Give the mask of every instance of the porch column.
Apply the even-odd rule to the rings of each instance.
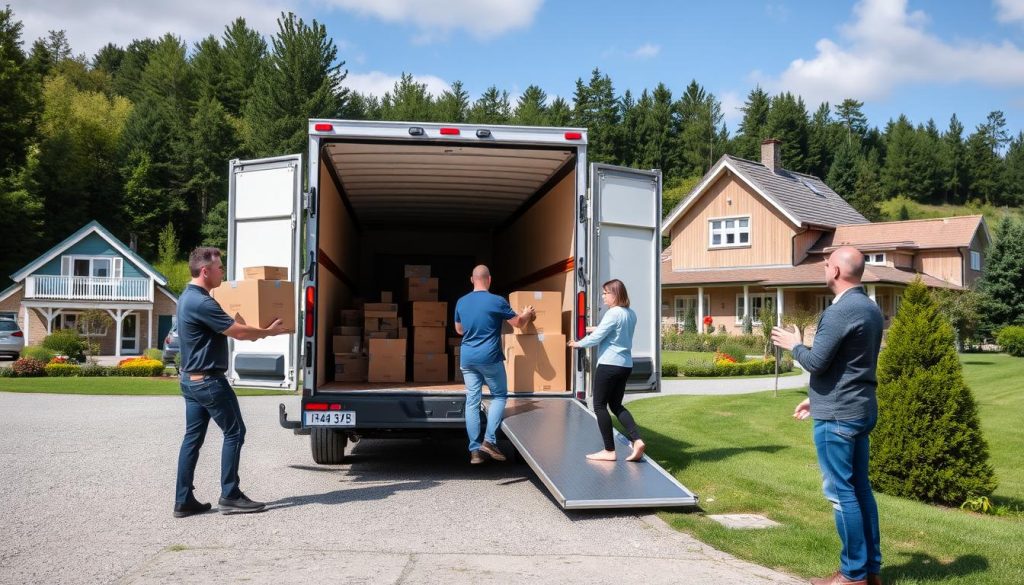
[[[704,315],[703,297],[704,291],[703,287],[698,287],[697,306],[697,314],[696,323],[698,332],[704,332],[704,327],[703,323]]]
[[[47,322],[46,325],[46,330],[48,336],[52,333],[52,323],[55,316],[53,308],[44,308],[42,310]]]
[[[30,332],[29,317],[29,311],[28,307],[23,305],[22,308],[23,318],[22,316],[23,322],[22,329],[24,338],[24,342],[25,346],[30,345],[30,341],[29,336]]]
[[[782,325],[783,310],[784,298],[784,290],[781,288],[776,288],[776,301],[777,317],[776,324],[780,326]]]
[[[868,284],[866,287],[867,295],[868,293],[869,298],[877,304],[876,289],[876,285],[872,284]]]
[[[744,324],[749,316],[750,318],[750,304],[749,285],[745,284],[743,287],[743,299],[744,307],[743,318]]]
[[[123,309],[117,309],[115,318],[116,328],[115,357],[121,357],[122,333],[122,322],[125,314]]]
[[[156,345],[152,343],[153,337],[153,323],[152,319],[153,313],[152,309],[148,309],[147,312],[148,328],[147,337],[148,343],[147,347],[155,349]]]

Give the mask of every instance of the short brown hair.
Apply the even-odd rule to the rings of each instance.
[[[191,252],[189,258],[189,267],[190,273],[193,278],[199,277],[201,272],[202,268],[207,266],[214,261],[215,258],[219,258],[223,255],[217,247],[198,247]]]
[[[620,279],[613,279],[606,282],[602,285],[602,289],[612,294],[615,299],[616,306],[626,307],[628,308],[630,304],[628,293],[624,284]]]

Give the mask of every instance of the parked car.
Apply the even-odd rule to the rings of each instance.
[[[6,355],[11,357],[11,359],[17,359],[25,344],[24,339],[24,335],[16,321],[4,319],[0,321],[0,355]]]
[[[176,319],[164,340],[163,355],[163,361],[165,365],[171,366],[175,365],[175,359],[180,351],[180,342],[177,330]]]

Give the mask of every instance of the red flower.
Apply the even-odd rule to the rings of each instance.
[[[703,322],[704,326],[710,326],[713,322],[713,317],[709,315],[704,317]]]

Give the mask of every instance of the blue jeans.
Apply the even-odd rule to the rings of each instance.
[[[869,435],[876,422],[875,418],[852,420],[814,420],[814,438],[820,467],[823,477],[823,491],[826,498],[832,503],[836,527],[842,544],[840,570],[845,577],[852,580],[866,579],[868,573],[879,574],[881,565],[881,556],[877,506],[868,477],[869,457]]]
[[[480,450],[481,442],[480,406],[482,399],[482,386],[486,383],[490,391],[492,398],[488,409],[486,431],[483,439],[494,445],[496,439],[495,435],[502,419],[507,397],[507,379],[503,361],[494,364],[465,366],[461,368],[467,389],[465,411],[466,428],[469,439],[469,452]]]
[[[193,499],[193,483],[194,473],[211,417],[223,431],[224,438],[221,456],[221,497],[233,499],[240,495],[238,470],[240,461],[240,454],[246,430],[236,395],[224,376],[207,377],[199,381],[191,381],[184,375],[180,384],[185,403],[186,426],[184,438],[179,453],[175,503],[183,504]]]

